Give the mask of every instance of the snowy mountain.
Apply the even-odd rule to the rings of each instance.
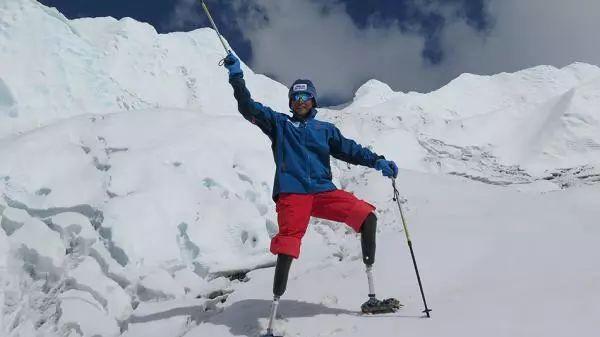
[[[225,69],[217,65],[224,53],[212,29],[202,29],[187,33],[158,34],[151,26],[128,19],[99,18],[71,20],[33,0],[3,0],[0,4],[0,276],[2,312],[1,336],[255,336],[264,331],[270,301],[274,257],[267,251],[270,238],[278,230],[271,192],[274,169],[268,138],[239,115]],[[335,123],[345,135],[396,161],[401,168],[399,183],[433,319],[418,320],[422,304],[389,181],[373,170],[332,160],[335,184],[378,206],[379,227],[376,284],[381,295],[398,296],[406,307],[400,313],[376,318],[356,315],[367,291],[358,238],[341,224],[314,218],[303,244],[302,256],[293,266],[276,331],[291,336],[396,336],[401,334],[435,336],[543,336],[591,335],[600,309],[599,219],[600,208],[600,67],[576,62],[561,69],[544,66],[491,76],[464,74],[434,93],[396,92],[376,79],[363,84],[349,104],[337,109],[320,109],[318,117]],[[287,112],[287,87],[243,66],[252,97],[282,112]]]

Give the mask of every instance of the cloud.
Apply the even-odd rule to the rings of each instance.
[[[341,3],[336,1],[327,1],[325,6],[323,2],[282,0],[280,1],[255,1],[255,7],[244,7],[245,13],[237,16],[237,20],[246,38],[251,42],[253,53],[251,65],[255,71],[271,74],[284,83],[289,84],[298,78],[309,78],[313,80],[321,94],[336,99],[349,99],[358,86],[374,77],[401,89],[426,89],[431,87],[431,83],[439,83],[438,73],[423,59],[422,53],[426,42],[426,38],[412,30],[401,30],[398,25],[379,25],[373,22],[360,29],[352,20]]]
[[[600,0],[486,0],[482,1],[454,0],[408,0],[402,3],[405,9],[395,9],[395,3],[383,1],[374,12],[359,22],[349,14],[348,7],[353,1],[327,0],[295,1],[291,0],[238,0],[225,2],[220,1],[216,20],[224,23],[224,34],[232,41],[246,41],[251,48],[245,47],[243,54],[252,54],[245,59],[256,72],[266,74],[288,85],[298,78],[311,78],[322,96],[326,96],[329,102],[339,102],[351,99],[355,90],[363,83],[372,78],[388,83],[394,90],[426,92],[437,89],[462,73],[492,74],[505,71],[510,72],[541,64],[548,64],[560,67],[578,61],[600,65],[600,46],[597,35],[600,30]],[[173,24],[181,27],[189,23],[207,22],[193,6],[195,0],[181,0],[172,18]],[[440,21],[434,24],[423,22],[432,18]]]
[[[443,48],[448,56],[442,66],[452,75],[468,72],[480,74],[491,74],[505,71],[510,72],[529,67],[544,64],[561,67],[577,61],[600,65],[600,46],[598,35],[600,28],[600,0],[573,0],[569,1],[555,0],[496,0],[489,3],[489,10],[495,20],[494,28],[485,35],[478,35],[458,21],[446,28],[443,39]]]
[[[198,4],[199,4],[198,0],[177,0],[171,12],[165,21],[161,25],[163,29],[168,31],[195,28],[199,25],[206,25],[208,22],[203,12],[200,12]]]

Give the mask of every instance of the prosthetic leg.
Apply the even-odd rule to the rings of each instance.
[[[273,324],[275,320],[280,298],[282,296],[286,289],[289,271],[293,259],[290,255],[279,254],[277,260],[275,272],[273,288],[274,298],[271,307],[270,316],[266,335],[263,335],[263,337],[276,337],[273,333]]]
[[[376,229],[377,219],[374,213],[370,213],[364,221],[361,227],[361,245],[363,257],[363,262],[365,263],[369,287],[369,300],[362,305],[361,309],[363,313],[373,314],[395,312],[402,306],[397,299],[389,298],[382,301],[376,298],[372,273],[373,265],[375,260],[376,240]],[[277,260],[275,271],[273,289],[274,297],[271,307],[267,332],[263,337],[278,337],[273,334],[273,326],[276,316],[280,298],[284,293],[286,289],[289,272],[293,259],[290,255],[279,254]]]
[[[376,298],[372,272],[375,259],[376,241],[376,229],[377,219],[374,213],[370,213],[362,224],[361,231],[361,245],[363,257],[363,261],[366,267],[366,271],[369,289],[369,300],[361,305],[361,312],[368,314],[373,314],[393,312],[397,311],[402,306],[397,299],[389,298],[382,301]]]

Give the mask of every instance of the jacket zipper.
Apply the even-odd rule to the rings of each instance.
[[[285,146],[284,144],[286,136],[286,126],[284,126],[283,129],[283,136],[281,141],[281,145],[282,159],[281,168],[282,172],[284,172],[286,171],[285,154]]]
[[[307,172],[308,178],[308,180],[309,190],[311,186],[310,169],[310,159],[308,154],[307,145],[307,122],[303,122],[304,132],[304,148],[306,152]]]

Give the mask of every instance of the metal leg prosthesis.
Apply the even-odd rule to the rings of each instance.
[[[279,337],[273,334],[273,326],[276,316],[280,298],[284,293],[286,289],[289,272],[293,258],[293,257],[279,253],[276,266],[275,271],[273,287],[274,298],[271,307],[267,332],[267,333],[261,337]]]
[[[261,337],[278,337],[273,334],[273,324],[275,320],[280,298],[279,296],[274,296],[273,302],[272,302],[267,331],[267,333]]]

